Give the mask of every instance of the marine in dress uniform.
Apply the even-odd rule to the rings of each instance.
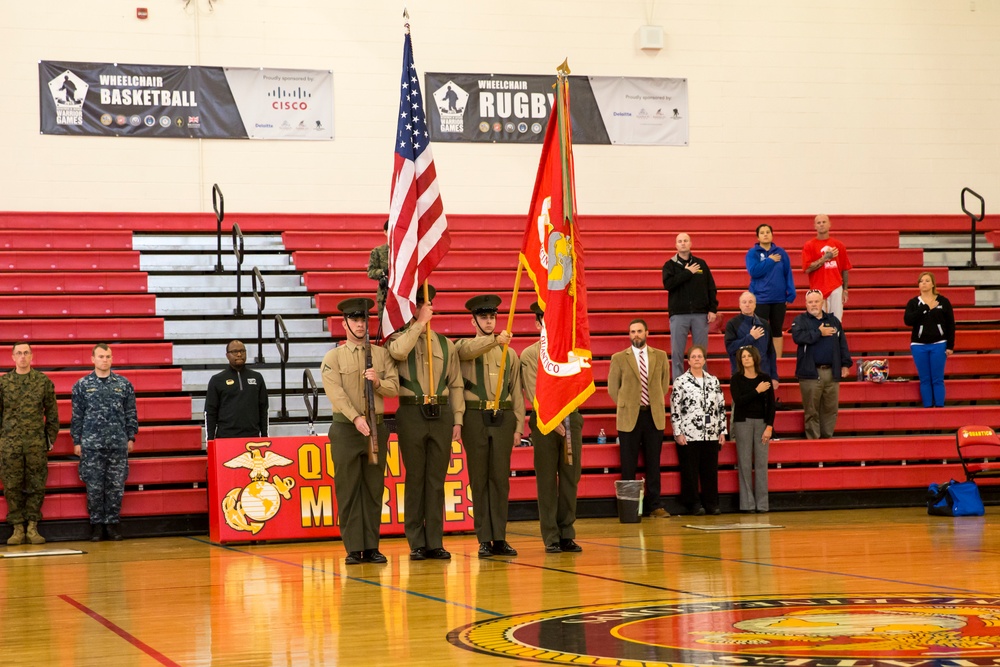
[[[530,438],[533,446],[540,529],[546,553],[581,552],[582,548],[574,541],[578,483],[581,475],[582,436],[583,418],[578,409],[569,414],[572,463],[567,463],[565,452],[565,429],[562,423],[547,435],[539,432],[535,413],[533,409],[529,422],[531,430]],[[520,360],[522,384],[528,403],[533,405],[536,392],[540,340],[523,350]],[[536,326],[541,329],[544,313],[536,301],[530,307],[536,318]]]
[[[8,508],[7,521],[15,529],[7,542],[8,546],[23,544],[26,539],[33,544],[43,544],[46,540],[37,532],[37,524],[42,518],[41,507],[44,499],[47,477],[47,453],[54,443],[59,431],[58,410],[53,382],[44,374],[31,368],[32,353],[29,343],[14,344],[12,357],[16,368],[0,377],[0,475]],[[26,533],[24,521],[28,522]]]
[[[411,551],[410,560],[438,559],[447,560],[452,556],[443,547],[444,503],[444,483],[452,452],[452,440],[460,441],[465,405],[463,384],[455,344],[443,336],[431,331],[434,377],[428,380],[427,350],[427,323],[434,317],[432,304],[436,290],[429,285],[430,302],[424,303],[423,290],[418,288],[416,317],[404,328],[392,334],[386,342],[386,349],[396,362],[400,381],[399,406],[396,413],[397,435],[406,473],[404,497],[405,509],[404,529]]]
[[[91,541],[101,541],[104,530],[113,541],[122,540],[122,535],[119,529],[121,505],[129,469],[128,455],[133,449],[138,429],[138,423],[134,387],[128,379],[111,372],[112,350],[105,344],[98,344],[93,348],[92,360],[95,365],[95,371],[75,382],[72,392],[72,409],[71,432],[75,452],[80,458],[78,474],[86,486],[88,511],[92,530]]]
[[[466,450],[474,514],[474,526],[480,544],[478,555],[481,559],[492,556],[516,556],[518,552],[506,542],[510,481],[510,460],[513,447],[520,442],[525,416],[525,408],[520,379],[520,364],[515,351],[508,348],[506,360],[503,359],[503,346],[510,343],[511,335],[507,330],[495,335],[497,311],[502,299],[498,296],[488,294],[474,297],[466,302],[466,307],[472,314],[472,322],[477,334],[474,338],[459,339],[455,342],[465,387],[465,415],[462,430],[462,440]],[[503,383],[500,395],[495,395],[503,362]]]
[[[365,338],[370,310],[376,305],[372,299],[353,298],[339,302],[338,309],[344,316],[343,325],[347,338],[344,343],[326,353],[322,363],[322,377],[325,392],[332,405],[333,417],[329,435],[334,466],[334,479],[342,540],[348,553],[345,563],[351,565],[367,562],[386,563],[388,559],[378,550],[387,448],[389,431],[383,419],[385,397],[397,396],[399,387],[396,365],[383,348],[371,345],[372,368],[366,370]],[[376,424],[369,424],[366,417],[366,383],[371,380],[375,396]],[[368,457],[370,428],[376,428],[378,442],[377,465],[370,464]]]

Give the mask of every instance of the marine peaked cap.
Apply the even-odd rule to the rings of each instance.
[[[537,317],[544,317],[544,312],[541,307],[537,301],[536,301],[531,304],[530,309]]]
[[[370,298],[351,298],[341,301],[337,306],[338,310],[347,318],[357,318],[367,316],[376,303]]]
[[[417,305],[423,304],[424,300],[424,295],[423,286],[422,284],[417,287],[417,292],[416,301]],[[436,290],[433,285],[428,284],[428,294],[431,301],[433,301],[436,295]]]
[[[468,310],[475,315],[486,314],[496,314],[499,306],[502,300],[499,296],[491,294],[484,294],[472,298],[467,301],[465,305]]]

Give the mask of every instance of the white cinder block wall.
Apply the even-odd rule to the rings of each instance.
[[[688,77],[692,144],[686,148],[577,146],[578,207],[582,213],[686,214],[956,213],[960,188],[972,186],[995,208],[1000,199],[1000,0],[511,0],[501,3],[472,0],[414,0],[408,3],[419,71],[550,73],[567,56],[574,74]],[[388,198],[402,41],[402,2],[325,0],[181,0],[47,0],[43,2],[0,2],[0,148],[0,210],[210,211],[210,184],[221,183],[231,211],[383,212]],[[39,59],[142,63],[327,68],[334,72],[336,141],[315,143],[59,137],[39,135],[37,63]],[[537,145],[436,144],[434,149],[446,211],[457,213],[525,213],[540,152]],[[635,32],[646,20],[665,29],[667,47],[655,55],[636,49]],[[149,20],[136,20],[135,6],[149,7]]]

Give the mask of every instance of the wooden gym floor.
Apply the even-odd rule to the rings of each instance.
[[[961,519],[930,517],[919,508],[669,518],[624,525],[612,519],[580,520],[576,526],[583,553],[546,555],[534,522],[510,523],[509,540],[521,554],[513,559],[477,559],[475,535],[445,536],[452,561],[409,562],[405,539],[383,540],[388,565],[345,566],[341,542],[293,543],[219,547],[203,537],[143,539],[0,548],[0,555],[64,547],[84,550],[84,555],[0,559],[0,665],[185,665],[499,665],[532,662],[615,665],[693,664],[846,667],[933,665],[949,667],[1000,664],[1000,629],[1000,580],[1000,537],[995,516]],[[770,522],[783,529],[707,532],[683,526]]]

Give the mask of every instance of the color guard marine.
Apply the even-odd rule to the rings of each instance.
[[[422,289],[418,289],[416,314],[409,324],[391,335],[386,343],[386,349],[397,364],[400,386],[396,422],[400,450],[406,472],[404,498],[405,515],[404,528],[411,551],[410,560],[438,559],[447,561],[452,555],[443,548],[444,506],[444,483],[452,452],[452,441],[460,441],[465,405],[463,384],[455,345],[445,337],[430,330],[428,326],[433,316],[433,300],[437,290],[428,285],[429,299],[425,302]],[[430,334],[431,363],[429,372],[428,343],[428,330]]]
[[[520,363],[514,349],[503,350],[511,341],[511,333],[505,330],[495,335],[497,312],[502,299],[497,295],[487,294],[474,297],[466,302],[477,335],[473,338],[458,339],[455,344],[460,361],[465,391],[465,416],[462,428],[462,440],[466,450],[474,514],[475,531],[480,544],[478,555],[481,559],[492,556],[516,556],[517,552],[506,542],[506,527],[508,516],[511,454],[513,447],[520,443],[525,417],[525,408],[520,378]]]
[[[342,314],[346,339],[344,343],[326,353],[321,367],[324,390],[332,405],[333,415],[329,436],[334,467],[334,478],[341,536],[348,554],[345,563],[351,565],[363,563],[386,563],[387,559],[378,549],[389,429],[384,422],[384,398],[398,395],[399,382],[395,363],[384,349],[370,344],[368,332],[369,314],[375,303],[368,298],[353,298],[339,302],[338,309]],[[374,410],[368,415],[367,405],[369,397],[373,399]],[[377,442],[370,440],[371,433],[377,434]],[[373,453],[374,465],[368,458]]]

